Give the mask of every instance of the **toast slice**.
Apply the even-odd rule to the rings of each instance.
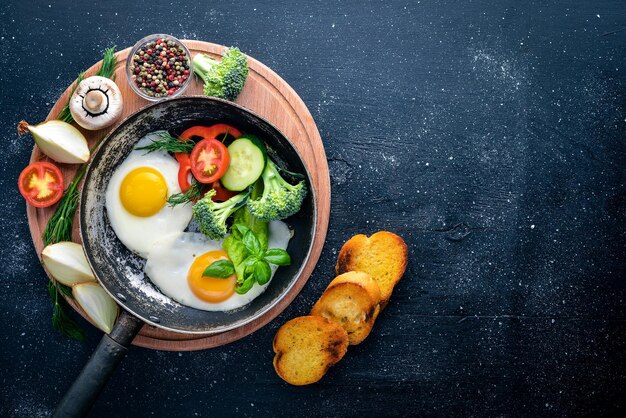
[[[360,234],[353,237],[345,243],[340,252],[336,266],[337,275],[350,271],[360,271],[370,274],[379,286],[381,293],[381,307],[386,306],[394,287],[402,277],[406,269],[408,261],[408,249],[402,238],[390,232],[380,231],[370,237]]]
[[[311,311],[311,315],[321,316],[342,326],[347,333],[350,345],[356,345],[360,343],[369,335],[380,310],[381,293],[378,285],[368,273],[351,271],[343,274],[335,278],[328,286]]]
[[[273,349],[275,353],[273,364],[278,375],[288,383],[299,386],[314,383],[320,380],[331,366],[337,363],[347,353],[348,336],[345,330],[337,324],[319,316],[301,316],[293,319],[284,324],[278,331],[273,342]]]

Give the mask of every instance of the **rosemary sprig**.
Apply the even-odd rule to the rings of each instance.
[[[182,193],[177,193],[170,196],[167,201],[169,207],[173,207],[177,205],[190,203],[201,198],[204,194],[206,192],[205,187],[198,182],[194,180],[189,188],[186,192]]]
[[[71,241],[73,222],[79,199],[78,187],[85,173],[87,165],[85,164],[78,170],[70,184],[67,188],[55,211],[47,224],[42,237],[45,246],[62,241]],[[71,288],[51,279],[48,283],[48,291],[53,303],[52,325],[64,336],[81,341],[85,339],[85,332],[75,320],[67,313],[68,302],[62,297],[73,298]],[[114,54],[114,47],[105,50],[101,66],[96,75],[113,79],[117,60]],[[67,103],[59,114],[57,119],[70,123],[74,121],[69,110],[69,98]],[[84,72],[80,72],[71,91],[73,95],[79,83],[84,79]],[[93,152],[98,146],[101,140],[94,145],[90,152]]]
[[[103,57],[102,64],[96,75],[112,79],[113,81],[115,78],[115,67],[117,64],[117,59],[114,50],[115,46],[105,50]],[[68,101],[59,114],[57,119],[71,124],[74,120],[69,109],[69,102],[73,94],[80,82],[84,80],[85,76],[85,72],[80,72],[73,86]]]
[[[145,150],[146,154],[157,151],[165,151],[175,153],[190,153],[194,146],[195,145],[193,141],[187,141],[179,139],[166,132],[162,133],[158,139],[154,140],[149,144],[145,146],[134,148],[137,150]]]

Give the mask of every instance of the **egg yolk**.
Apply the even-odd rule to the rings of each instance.
[[[122,205],[127,211],[136,216],[143,217],[151,216],[155,214],[165,205],[168,191],[166,182],[162,174],[154,168],[148,167],[139,167],[128,173],[122,181],[119,194]]]
[[[221,302],[229,298],[234,292],[236,281],[236,275],[234,274],[224,279],[220,278],[210,277],[202,275],[205,269],[214,262],[223,259],[228,259],[226,252],[222,250],[216,250],[207,252],[195,258],[195,259],[188,271],[187,279],[192,292],[200,299],[204,301],[214,303]]]

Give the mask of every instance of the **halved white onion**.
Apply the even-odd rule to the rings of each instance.
[[[66,241],[49,245],[44,248],[42,252],[42,262],[54,279],[68,286],[72,286],[78,283],[89,282],[97,282],[90,268],[81,245],[73,242]]]
[[[107,334],[111,332],[119,311],[118,305],[98,283],[82,283],[73,286],[72,293],[75,299],[90,318],[92,319],[96,326]]]
[[[70,124],[59,120],[52,120],[35,126],[29,125],[27,122],[23,121],[18,124],[18,133],[22,134],[30,131],[37,145],[43,153],[55,161],[62,163],[75,164],[83,163],[89,161],[90,153],[87,142],[83,134],[76,128]]]

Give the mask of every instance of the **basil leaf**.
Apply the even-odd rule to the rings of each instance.
[[[258,257],[254,255],[249,255],[242,263],[243,267],[245,268],[253,266],[259,259]]]
[[[236,224],[233,224],[231,230],[232,228],[233,234],[235,234],[239,236],[237,237],[241,240],[250,229],[247,226],[240,223],[235,223]]]
[[[239,294],[244,294],[248,292],[252,287],[255,281],[254,275],[246,273],[246,277],[241,286],[236,286],[235,288],[235,292]]]
[[[206,276],[223,279],[227,278],[235,273],[235,268],[233,263],[229,260],[219,260],[214,262],[206,268],[203,272],[203,276]]]
[[[242,241],[245,246],[249,252],[262,258],[263,253],[260,242],[252,231],[248,230],[244,235]]]
[[[254,270],[254,275],[258,284],[262,285],[266,284],[270,280],[271,276],[271,269],[268,263],[264,260],[260,260],[255,263],[253,268]]]
[[[264,257],[264,260],[269,263],[281,266],[286,266],[291,264],[291,259],[289,254],[284,250],[278,248],[274,248],[267,251]]]
[[[225,238],[222,245],[223,249],[227,252],[228,256],[233,263],[235,267],[235,271],[237,276],[237,283],[239,284],[243,283],[244,279],[244,268],[242,264],[249,255],[249,253],[241,241],[234,236],[234,233]]]

